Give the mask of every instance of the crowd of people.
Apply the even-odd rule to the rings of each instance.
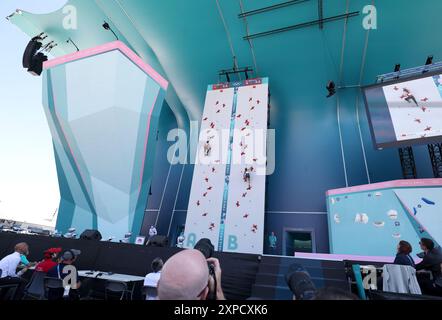
[[[163,300],[204,300],[209,299],[224,300],[225,296],[221,284],[221,278],[222,272],[219,260],[213,257],[208,257],[199,250],[193,249],[187,249],[176,253],[165,262],[160,258],[155,258],[151,264],[152,271],[145,276],[144,287],[149,289],[146,294],[146,300],[158,299]],[[82,284],[79,280],[78,273],[75,268],[68,269],[74,265],[82,251],[74,249],[50,248],[44,251],[42,260],[37,263],[28,262],[29,246],[25,243],[17,243],[14,248],[14,252],[0,260],[0,300],[5,299],[8,293],[8,299],[21,299],[30,283],[22,276],[34,266],[34,273],[44,274],[45,278],[51,278],[63,281],[69,274],[69,282],[57,288],[52,287],[47,290],[45,296],[48,300],[67,299],[80,300]],[[419,243],[422,253],[417,255],[422,259],[417,265],[411,255],[412,251],[412,245],[405,241],[400,241],[397,247],[397,253],[393,264],[409,266],[417,271],[419,284],[424,294],[442,296],[442,253],[441,248],[436,248],[432,239],[422,238]],[[343,292],[335,288],[324,288],[310,295],[312,299],[357,299],[354,295]],[[2,289],[9,286],[14,287],[13,293]],[[300,289],[293,289],[288,279],[289,288],[294,292]],[[424,276],[420,276],[420,271],[426,271]],[[308,278],[308,273],[300,276]],[[73,277],[72,272],[76,273]]]
[[[155,289],[151,291],[147,291],[146,300],[161,299],[183,299],[187,300],[206,299],[210,290],[215,290],[217,299],[221,300],[225,299],[221,286],[221,270],[219,260],[212,257],[207,260],[199,250],[191,249],[182,251],[169,258],[165,264],[161,258],[155,258],[151,265],[152,272],[147,274],[144,281],[144,287]],[[66,267],[74,265],[82,251],[74,249],[62,250],[62,248],[49,248],[43,254],[43,259],[37,263],[29,263],[26,258],[29,254],[29,246],[25,243],[18,243],[14,248],[14,252],[0,260],[0,287],[10,286],[14,288],[12,296],[7,297],[9,290],[0,290],[0,300],[8,298],[14,300],[22,298],[29,283],[23,276],[30,268],[34,267],[34,273],[42,273],[48,278],[63,280],[73,271],[66,272]],[[51,300],[67,299],[76,300],[82,298],[81,290],[82,284],[79,280],[78,272],[74,269],[76,275],[72,278],[78,280],[74,283],[70,282],[63,285],[57,288],[49,288],[46,293],[46,299]],[[213,265],[214,277],[210,277],[208,264]]]
[[[436,248],[432,239],[422,238],[419,243],[422,253],[417,256],[422,257],[422,261],[415,265],[414,259],[411,256],[412,248],[411,244],[406,241],[400,241],[397,248],[397,253],[393,264],[403,265],[407,265],[413,268],[417,271],[417,278],[422,291],[425,294],[438,296],[442,296],[442,252],[440,247]],[[420,271],[428,271],[429,273],[418,272]]]

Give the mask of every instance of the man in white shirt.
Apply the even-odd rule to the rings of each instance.
[[[152,272],[146,275],[144,282],[144,287],[155,288],[157,288],[158,282],[160,278],[162,268],[164,263],[163,262],[161,258],[156,258],[152,261],[151,266]],[[151,292],[155,290],[148,290],[146,296],[146,300],[154,300],[157,298]]]
[[[179,248],[183,248],[184,246],[185,237],[184,232],[181,232],[177,239],[177,247]]]
[[[152,224],[149,230],[149,237],[148,241],[150,241],[152,238],[153,237],[157,235],[157,230],[155,226],[153,225]]]
[[[15,245],[13,253],[3,258],[0,262],[0,285],[13,285],[17,283],[18,287],[14,296],[13,299],[19,297],[23,290],[26,284],[26,280],[19,277],[28,270],[29,266],[24,268],[17,274],[17,269],[21,261],[21,256],[29,254],[29,245],[23,242]],[[0,301],[5,294],[3,291],[0,297]]]

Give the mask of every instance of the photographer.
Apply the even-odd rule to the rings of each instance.
[[[193,249],[186,249],[174,255],[167,260],[163,267],[161,276],[158,285],[158,298],[161,300],[206,300],[211,296],[211,292],[215,295],[217,300],[225,300],[221,285],[221,269],[218,259],[210,257],[207,260],[201,251]],[[209,264],[214,273],[213,277],[209,271]]]
[[[210,277],[209,280],[209,292],[214,292],[215,298],[216,296],[215,300],[226,300],[221,286],[221,269],[220,264],[218,259],[212,257],[207,259],[207,262],[212,266],[213,266],[214,273],[214,277]]]

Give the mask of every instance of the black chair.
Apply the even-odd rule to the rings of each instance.
[[[156,300],[157,296],[158,296],[157,289],[156,287],[143,286],[141,289],[141,293],[144,300],[147,300],[147,297],[152,298],[148,300]]]
[[[16,294],[19,284],[3,284],[5,285],[0,285],[0,296],[1,300],[13,300]],[[3,272],[1,268],[0,270],[0,279]],[[6,294],[3,293],[6,291]]]
[[[50,277],[44,277],[44,287],[45,295],[48,300],[58,300],[63,299],[64,293],[64,291],[63,280],[61,279]]]
[[[16,294],[19,284],[2,284],[4,285],[0,285],[0,296],[1,300],[13,300]],[[2,272],[1,268],[0,271],[0,277],[1,279]],[[7,291],[6,292],[6,293],[3,292]]]
[[[16,283],[17,284],[8,284],[0,285],[0,300],[14,300],[16,293],[20,284]],[[3,292],[7,291],[6,292],[6,293]]]
[[[45,299],[45,280],[46,274],[47,273],[34,271],[34,272],[29,282],[24,291],[24,294],[23,299],[32,299],[41,300]]]
[[[127,296],[130,292],[128,291],[128,287],[127,283],[118,281],[113,281],[107,280],[105,286],[105,300],[109,300],[109,297],[112,297],[119,296],[119,300],[124,300],[122,299],[127,298]]]

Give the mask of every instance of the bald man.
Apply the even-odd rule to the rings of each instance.
[[[213,286],[213,281],[209,275],[208,263],[213,264],[214,267],[217,286],[216,294],[217,300],[225,300],[221,285],[221,269],[218,259],[214,258],[205,259],[204,255],[200,251],[193,249],[188,249],[180,252],[170,257],[164,265],[158,285],[158,296],[160,300],[205,300],[209,293],[209,286]]]

